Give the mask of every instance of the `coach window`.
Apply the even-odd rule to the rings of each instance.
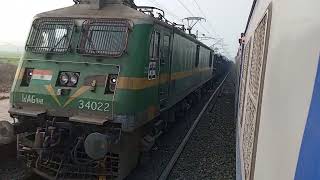
[[[200,55],[200,45],[197,45],[196,54],[196,58],[195,65],[196,69],[199,65]]]
[[[155,31],[152,35],[151,39],[150,48],[149,55],[150,53],[150,58],[154,60],[159,58],[160,50],[160,33],[156,32]]]
[[[210,51],[210,56],[209,63],[209,67],[212,67],[213,61],[213,53],[214,52]]]

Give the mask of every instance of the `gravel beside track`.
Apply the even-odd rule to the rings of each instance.
[[[224,85],[222,94],[215,102],[215,104],[211,104],[199,123],[189,140],[184,150],[171,172],[169,179],[190,180],[200,179],[227,180],[231,180],[235,179],[236,165],[236,148],[234,110],[234,88],[232,78],[232,76],[229,76]]]
[[[197,104],[197,106],[192,107],[191,111],[182,118],[184,119],[180,119],[171,126],[168,131],[164,134],[156,141],[156,145],[151,152],[145,153],[142,158],[142,162],[139,165],[131,174],[127,179],[130,180],[157,180],[169,162],[171,158],[180,144],[190,128],[199,114],[202,109],[209,99],[212,94],[215,90],[220,84],[224,77],[222,77],[220,82],[216,83],[214,88],[204,97],[202,98],[200,103]],[[177,176],[177,178],[174,177],[170,179],[179,179],[180,176]],[[230,80],[226,81],[228,84],[233,78],[229,78]],[[208,109],[211,110],[212,108],[211,104]],[[229,102],[233,105],[233,102]],[[233,114],[229,115],[233,117]],[[230,142],[231,145],[234,142]],[[193,177],[189,179],[194,179]]]
[[[173,155],[195,120],[202,109],[204,105],[210,97],[210,93],[205,97],[203,97],[201,101],[197,106],[193,107],[191,111],[182,119],[178,119],[175,123],[171,124],[169,129],[162,136],[157,139],[156,144],[151,151],[143,154],[142,159],[140,163],[136,169],[127,177],[127,180],[154,180],[158,179],[164,169],[167,165]],[[220,83],[215,84],[218,86]]]

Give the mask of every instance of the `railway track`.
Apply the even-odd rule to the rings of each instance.
[[[209,106],[220,94],[223,90],[223,86],[230,73],[228,73],[224,78],[220,84],[216,89],[207,102],[199,114],[191,127],[183,139],[181,143],[170,160],[166,167],[163,171],[158,179],[159,180],[166,180],[170,174],[171,171],[175,165],[177,161],[184,149],[192,134],[193,133],[202,117],[207,110]]]

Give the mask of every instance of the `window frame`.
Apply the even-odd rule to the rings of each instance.
[[[160,54],[161,40],[161,33],[155,30],[154,32],[153,30],[150,41],[149,54],[149,58],[154,61],[155,60],[160,59],[161,53]],[[158,46],[156,50],[156,37],[158,37],[157,43],[158,41]],[[159,52],[157,54],[157,56],[155,56],[155,52]],[[151,50],[152,48],[152,52],[150,52]]]
[[[166,63],[164,61],[165,57],[166,59],[170,59],[171,49],[170,50],[171,44],[171,35],[169,34],[164,34],[163,37],[163,43],[161,55],[160,54],[161,58],[160,59],[162,64]],[[166,40],[167,40],[169,41],[167,41],[168,43],[166,44]],[[167,37],[168,39],[166,39]]]
[[[212,67],[213,63],[214,52],[212,51],[210,51],[210,56],[209,63],[209,67]]]
[[[112,57],[116,58],[119,57],[123,56],[123,54],[127,51],[128,45],[129,36],[130,24],[128,20],[124,19],[87,19],[82,23],[81,32],[78,41],[77,49],[77,53],[78,53],[85,56]],[[94,27],[95,26],[108,26],[108,24],[119,24],[123,25],[117,27],[125,27],[125,31],[121,31],[126,34],[125,35],[122,48],[118,51],[117,52],[119,53],[114,53],[108,52],[108,50],[107,49],[103,50],[97,50],[100,51],[105,51],[105,53],[88,53],[88,51],[86,51],[86,47],[85,47],[88,41],[90,32],[90,26]],[[96,23],[100,23],[103,25],[92,25]],[[86,36],[83,34],[88,33]],[[86,25],[88,29],[86,31]],[[105,32],[109,32],[106,29]],[[93,51],[95,50],[90,50]]]
[[[60,18],[38,18],[33,21],[25,46],[25,51],[40,54],[64,54],[68,52],[70,52],[71,46],[71,44],[76,27],[76,25],[74,19]],[[46,24],[46,23],[50,25],[66,25],[66,27],[70,27],[71,30],[67,33],[71,32],[68,38],[67,44],[65,48],[56,48],[56,46],[51,47],[49,46],[44,47],[35,45],[36,38],[39,36],[40,31],[41,30],[37,29]],[[49,49],[62,50],[60,51],[55,51],[49,50],[51,51],[41,50],[42,49]]]

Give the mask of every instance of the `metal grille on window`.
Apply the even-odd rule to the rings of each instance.
[[[121,56],[126,49],[127,45],[129,25],[127,21],[103,20],[88,20],[83,23],[83,28],[78,50],[80,54],[92,55],[101,56],[108,56],[117,57]]]
[[[260,117],[259,116],[261,105],[262,97],[261,99],[261,94],[263,86],[266,58],[265,59],[267,37],[269,12],[267,13],[260,22],[254,33],[254,36],[252,44],[252,51],[249,57],[249,61],[244,68],[248,69],[245,75],[247,76],[246,83],[245,93],[243,98],[244,102],[242,113],[242,137],[242,144],[244,165],[244,169],[245,179],[249,180],[253,179],[253,170],[255,166],[255,160],[256,146],[258,142],[258,134]]]
[[[30,34],[28,38],[26,46],[26,50],[37,53],[66,53],[69,49],[71,40],[74,28],[74,22],[70,20],[49,19],[45,18],[46,19],[39,19],[34,21]]]

